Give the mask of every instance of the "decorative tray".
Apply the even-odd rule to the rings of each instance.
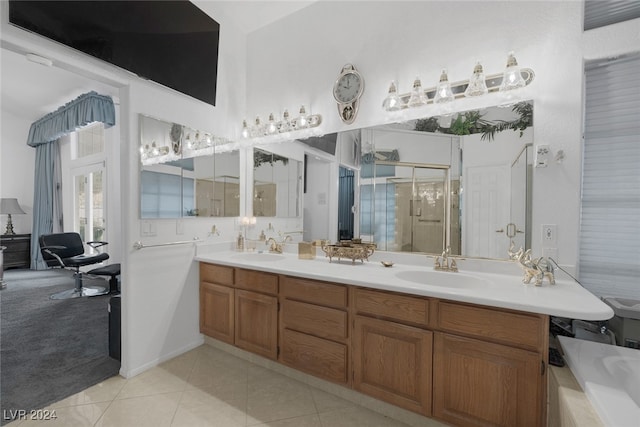
[[[356,260],[360,260],[361,262],[368,261],[368,257],[372,255],[376,247],[376,243],[353,243],[341,242],[340,244],[330,245],[322,245],[321,248],[332,263],[332,258],[337,258],[339,262],[342,259],[350,259],[354,265]]]

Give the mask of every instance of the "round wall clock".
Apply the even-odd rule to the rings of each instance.
[[[359,101],[364,89],[364,81],[361,75],[352,64],[346,64],[339,75],[334,84],[333,90],[333,94],[337,104],[339,115],[343,122],[349,124],[355,120],[357,114]]]

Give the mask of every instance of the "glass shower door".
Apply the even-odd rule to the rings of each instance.
[[[440,253],[447,244],[445,240],[445,230],[449,223],[450,214],[448,204],[448,170],[444,169],[413,166],[398,167],[397,175],[404,175],[404,178],[387,178],[387,186],[393,184],[395,200],[387,205],[390,209],[394,209],[395,222],[394,227],[395,242],[394,247],[388,249],[406,252]]]

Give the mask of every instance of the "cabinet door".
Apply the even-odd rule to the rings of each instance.
[[[235,289],[235,344],[236,346],[271,359],[277,359],[277,321],[278,301],[277,297],[244,290]]]
[[[357,390],[409,410],[429,416],[431,412],[432,332],[412,327],[381,320],[357,316],[355,320],[352,346],[354,357],[353,367],[354,371],[353,387]]]
[[[234,340],[234,289],[229,287],[206,282],[200,282],[200,332],[211,337],[228,343],[233,344]]]
[[[544,399],[541,384],[545,384],[543,363],[540,354],[502,345],[436,332],[434,340],[434,363],[433,367],[434,395],[434,416],[448,423],[460,426],[542,426],[546,417],[543,403]]]

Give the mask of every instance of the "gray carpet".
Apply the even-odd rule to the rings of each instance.
[[[70,272],[62,270],[33,271],[29,270],[6,270],[3,275],[8,288],[0,292],[0,405],[3,415],[10,411],[38,409],[67,397],[117,374],[120,367],[120,362],[109,357],[108,342],[108,307],[109,295],[65,300],[50,300],[49,295],[73,287],[73,279]],[[106,281],[97,278],[88,283],[108,285]],[[1,424],[9,422],[2,417]]]

